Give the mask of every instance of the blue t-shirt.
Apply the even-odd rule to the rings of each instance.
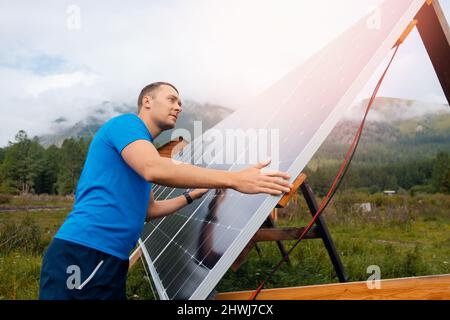
[[[86,160],[76,190],[74,207],[55,236],[57,238],[73,242],[113,255],[127,261],[130,252],[134,247],[143,229],[152,185],[131,168],[121,157],[122,150],[131,143],[137,140],[154,141],[144,122],[135,114],[125,114],[111,119],[103,125],[95,135],[90,145]]]

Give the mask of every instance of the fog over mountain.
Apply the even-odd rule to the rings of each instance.
[[[411,119],[418,117],[422,117],[428,114],[435,115],[441,114],[446,115],[450,115],[450,108],[448,105],[424,102],[420,101],[386,97],[377,97],[368,115],[368,121],[388,122],[392,122]],[[364,113],[368,105],[369,99],[366,99],[351,107],[345,115],[344,118],[350,120],[361,120]]]
[[[450,109],[448,105],[435,104],[403,99],[380,97],[375,102],[368,116],[363,138],[368,141],[381,143],[389,140],[394,141],[405,135],[410,136],[417,133],[424,134],[430,133],[446,135],[450,138]],[[64,117],[58,117],[50,124],[52,133],[39,136],[41,144],[47,146],[52,144],[61,145],[64,139],[72,137],[76,138],[93,136],[100,126],[113,117],[125,113],[136,113],[136,107],[131,103],[116,103],[107,101],[93,107],[86,118],[73,124]],[[219,105],[198,103],[194,101],[184,101],[183,110],[177,122],[176,128],[187,129],[193,138],[194,121],[202,121],[203,132],[212,127],[234,111]],[[364,100],[349,109],[327,140],[336,143],[347,143],[353,136],[364,114],[368,101]],[[173,130],[161,134],[156,140],[159,145],[164,144],[170,140]]]
[[[60,117],[56,119],[50,124],[52,133],[39,136],[40,143],[46,147],[53,144],[60,146],[65,138],[74,138],[89,137],[93,136],[100,126],[110,119],[121,114],[128,113],[136,113],[136,106],[130,103],[117,104],[109,101],[105,101],[99,105],[92,107],[92,110],[85,119],[72,123],[64,117]],[[182,128],[188,130],[191,134],[193,138],[194,121],[202,121],[202,126],[203,132],[210,128],[233,112],[233,110],[217,105],[211,104],[203,104],[188,100],[183,102],[183,110],[178,118],[176,128],[162,133],[154,141],[160,145],[165,143],[170,140],[174,130]],[[189,136],[183,136],[189,140]]]

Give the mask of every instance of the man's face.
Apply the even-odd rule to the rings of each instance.
[[[161,130],[168,130],[174,128],[179,115],[182,110],[181,106],[181,102],[178,94],[175,89],[170,86],[166,85],[161,85],[150,95],[149,100],[150,107],[152,111],[152,118],[157,126],[158,125]]]

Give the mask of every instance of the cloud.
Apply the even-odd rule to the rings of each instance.
[[[141,88],[152,81],[170,81],[179,88],[184,98],[221,104],[233,108],[238,107],[265,89],[347,28],[381,0],[348,0],[345,6],[335,0],[313,1],[284,0],[282,4],[274,0],[252,0],[136,1],[131,4],[116,0],[108,1],[85,1],[9,2],[0,6],[0,83],[3,92],[0,98],[0,146],[5,144],[20,128],[36,135],[48,130],[50,122],[63,115],[71,123],[89,112],[89,108],[104,101],[127,102],[134,101]],[[67,11],[70,4],[79,7],[79,28],[70,28],[73,11]],[[426,93],[440,95],[431,88]]]
[[[37,97],[44,92],[52,90],[66,89],[81,85],[85,86],[89,86],[93,85],[96,81],[96,76],[92,74],[86,74],[82,72],[72,72],[74,73],[52,75],[40,77],[36,77],[27,85],[27,89],[25,93],[34,97]]]
[[[79,72],[46,76],[38,75],[28,71],[0,67],[0,85],[2,92],[0,99],[0,125],[1,129],[0,141],[3,146],[8,140],[12,140],[16,132],[23,128],[31,136],[49,132],[51,122],[59,117],[65,117],[73,123],[82,119],[86,116],[90,106],[97,105],[100,95],[91,96],[90,91],[97,86],[95,75]]]

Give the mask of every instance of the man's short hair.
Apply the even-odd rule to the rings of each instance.
[[[156,83],[152,83],[144,87],[141,91],[138,98],[138,114],[141,110],[142,106],[142,100],[144,96],[149,95],[161,86],[164,85],[166,85],[172,87],[179,95],[179,93],[176,87],[173,85],[169,83],[165,82],[154,82]]]

